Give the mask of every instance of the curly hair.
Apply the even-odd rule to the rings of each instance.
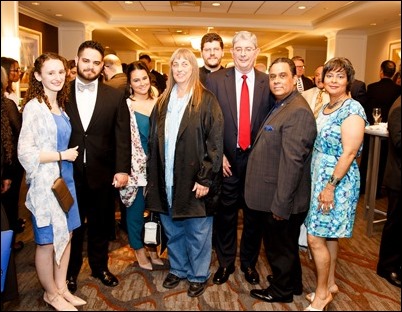
[[[4,148],[4,160],[6,164],[11,164],[12,162],[13,155],[14,151],[13,136],[11,128],[10,122],[7,111],[6,112],[6,107],[4,102],[8,100],[4,95],[4,91],[5,87],[3,85],[3,80],[0,82],[2,83],[1,90],[2,88],[1,97],[1,138],[2,144]],[[5,71],[3,67],[2,68],[2,72]]]
[[[67,74],[68,64],[67,60],[63,57],[55,53],[48,52],[39,56],[34,62],[34,66],[30,72],[28,81],[29,85],[24,99],[22,104],[21,111],[22,112],[26,104],[32,99],[37,98],[39,102],[44,102],[48,107],[51,111],[51,105],[47,96],[45,93],[44,88],[42,82],[38,81],[35,76],[35,73],[41,74],[42,67],[45,62],[52,59],[62,61],[65,71],[66,76],[64,85],[57,95],[57,101],[59,106],[64,110],[69,98],[70,85],[67,81]]]

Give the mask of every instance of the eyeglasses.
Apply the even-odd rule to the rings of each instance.
[[[9,70],[13,72],[17,72],[21,71],[21,68],[17,68],[15,69],[11,69]]]
[[[296,68],[300,68],[304,69],[306,67],[304,66],[296,66]]]
[[[234,53],[239,54],[246,53],[244,54],[249,54],[255,51],[257,49],[249,47],[243,48],[238,47],[233,49]]]

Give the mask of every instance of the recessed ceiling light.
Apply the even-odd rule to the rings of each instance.
[[[378,24],[376,23],[370,23],[370,26],[376,26]]]
[[[214,2],[213,1],[212,6],[216,7],[219,7],[221,4],[218,2]]]
[[[125,1],[125,4],[133,4],[133,1]]]
[[[182,33],[183,31],[179,29],[180,30],[176,30],[177,33]]]
[[[31,4],[35,6],[39,6],[41,4],[38,2],[32,2]]]
[[[62,17],[64,15],[59,13],[54,15],[57,17]]]
[[[298,9],[302,10],[306,9],[306,6],[298,6]]]

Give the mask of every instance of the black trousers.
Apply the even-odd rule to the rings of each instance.
[[[274,296],[283,297],[293,295],[293,289],[302,286],[302,271],[299,254],[299,248],[298,241],[300,233],[300,228],[305,219],[307,212],[297,214],[292,214],[288,220],[277,220],[273,218],[273,214],[270,212],[265,213],[264,220],[265,225],[263,238],[266,256],[271,268],[274,279],[269,287]]]
[[[80,183],[76,183],[77,198],[81,221],[81,226],[73,231],[73,235],[71,243],[71,252],[67,276],[77,277],[80,271],[83,261],[83,249],[86,232],[87,234],[87,252],[89,265],[93,273],[97,273],[103,271],[108,270],[108,250],[110,234],[114,227],[115,195],[113,186],[105,186],[100,188],[92,189],[85,180]]]
[[[263,212],[252,210],[247,207],[244,200],[244,186],[246,169],[249,151],[245,151],[237,150],[235,163],[231,163],[232,176],[223,179],[221,198],[221,205],[218,210],[214,220],[215,234],[215,249],[220,267],[234,266],[236,257],[237,247],[238,219],[239,209],[243,209],[243,227],[240,245],[240,255],[241,267],[243,270],[249,267],[255,267],[260,251],[262,239],[262,218]]]

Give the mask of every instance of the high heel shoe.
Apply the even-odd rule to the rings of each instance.
[[[63,298],[74,306],[81,306],[86,304],[88,303],[84,300],[72,294],[71,293],[68,289],[66,285],[64,288],[65,289],[58,290],[59,293]]]
[[[149,253],[152,264],[156,265],[163,266],[164,264],[163,260],[159,258],[156,251],[149,251]]]
[[[143,248],[136,250],[135,251],[136,258],[138,263],[141,268],[147,270],[151,270],[153,269],[152,266],[151,262],[150,262],[145,253],[145,249]]]
[[[329,292],[331,293],[333,297],[339,292],[339,289],[337,285],[335,284],[334,284],[328,288]],[[312,293],[307,294],[305,298],[310,302],[314,302],[313,301],[315,297],[315,292],[310,292]]]
[[[43,299],[46,304],[51,306],[57,311],[78,311],[73,305],[68,302],[58,293],[51,299],[48,296],[46,292],[45,292],[43,296]]]
[[[312,303],[307,307],[303,310],[306,311],[327,311],[328,309],[329,304],[332,302],[333,298],[331,293],[329,293],[329,295],[325,300],[326,302],[323,308],[324,309],[318,309],[313,307],[312,304],[314,303]],[[318,299],[322,300],[319,298],[318,298]],[[322,301],[324,301],[323,299]]]

